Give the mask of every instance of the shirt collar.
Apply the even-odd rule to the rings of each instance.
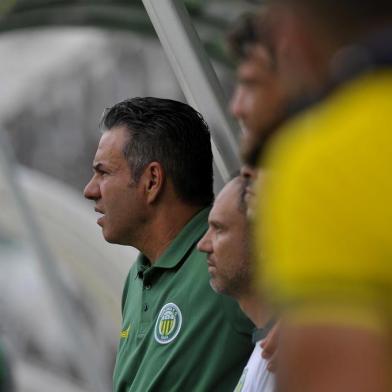
[[[255,344],[261,340],[265,339],[265,338],[268,334],[272,328],[276,323],[277,320],[274,317],[272,320],[271,318],[263,328],[255,328],[252,333],[252,343]]]
[[[169,246],[153,265],[152,268],[159,268],[170,269],[177,266],[188,252],[200,239],[208,228],[208,215],[210,210],[210,206],[201,210],[195,215],[192,218],[183,228],[171,243]],[[137,265],[138,273],[143,274],[146,269],[150,268],[150,264],[147,258],[142,254],[139,255],[136,261]]]

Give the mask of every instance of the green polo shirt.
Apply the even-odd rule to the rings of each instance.
[[[207,229],[207,220],[209,209],[204,209],[197,214],[182,230],[160,258],[151,266],[142,254],[131,268],[125,284],[122,303],[123,323],[114,374],[114,392],[142,392],[155,391],[166,392],[229,391],[233,390],[254,347],[251,342],[252,324],[241,311],[235,301],[228,297],[216,294],[210,287],[206,256],[196,249],[196,244]]]

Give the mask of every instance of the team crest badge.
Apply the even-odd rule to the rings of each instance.
[[[164,305],[161,310],[156,321],[154,333],[156,341],[162,344],[166,344],[172,342],[177,336],[181,328],[182,320],[182,316],[181,312],[179,308],[175,303],[169,303]]]

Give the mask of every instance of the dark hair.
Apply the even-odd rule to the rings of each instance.
[[[275,64],[275,48],[272,30],[273,24],[267,8],[267,7],[262,6],[257,13],[246,13],[241,15],[228,33],[226,38],[230,54],[235,58],[242,61],[249,57],[254,46],[259,45],[266,49],[270,55],[272,64]]]
[[[167,177],[171,179],[176,193],[182,200],[191,204],[204,206],[212,204],[214,198],[213,191],[213,182],[212,155],[209,129],[201,114],[188,105],[174,100],[151,97],[142,98],[138,97],[121,101],[105,111],[101,123],[105,130],[125,126],[129,133],[129,139],[124,148],[124,156],[128,161],[134,181],[138,182],[146,165],[153,161],[159,162],[165,171]]]
[[[323,21],[330,30],[331,34],[339,37],[352,39],[357,37],[358,33],[363,32],[369,29],[380,28],[380,25],[392,22],[392,2],[389,0],[277,0],[270,0],[269,3],[277,3],[281,2],[304,6],[304,8],[310,11],[319,21]]]
[[[299,3],[302,3],[314,10],[323,10],[346,15],[350,15],[354,19],[360,19],[365,22],[373,18],[391,17],[392,7],[390,0],[300,0]]]

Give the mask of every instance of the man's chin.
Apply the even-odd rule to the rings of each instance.
[[[103,231],[103,236],[105,240],[109,243],[119,245],[128,246],[132,246],[129,240],[122,237],[116,236],[112,234],[114,233],[105,233],[105,231]]]
[[[115,240],[108,236],[104,234],[103,235],[103,236],[106,241],[106,242],[114,244],[115,242],[116,244]]]
[[[102,229],[102,233],[104,238],[108,243],[117,244],[119,243],[113,234],[109,232],[103,227]]]
[[[226,292],[225,288],[213,279],[210,279],[210,285],[213,290],[218,294],[226,294]]]
[[[259,158],[264,148],[264,143],[262,139],[258,140],[259,139],[253,139],[247,138],[241,145],[240,151],[243,162],[248,165],[252,167],[256,167],[258,163]]]
[[[210,279],[209,282],[210,286],[212,289],[213,290],[218,293],[218,292],[213,279]]]

